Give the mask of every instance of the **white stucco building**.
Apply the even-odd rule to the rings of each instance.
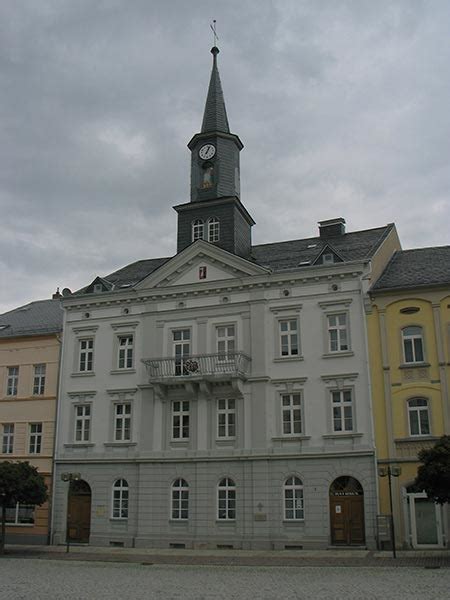
[[[214,61],[202,130],[191,139],[191,201],[178,207],[178,252],[174,257],[139,261],[105,277],[98,277],[81,292],[64,297],[65,316],[57,438],[53,541],[76,540],[102,545],[197,547],[277,548],[375,545],[376,477],[364,306],[367,288],[399,245],[394,225],[346,234],[343,218],[322,221],[319,234],[307,239],[252,246],[251,229],[255,222],[240,201],[239,166],[240,138],[230,133],[216,61],[218,50],[213,48]],[[61,481],[61,474],[76,473],[77,481]]]

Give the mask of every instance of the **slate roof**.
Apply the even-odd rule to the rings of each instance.
[[[392,223],[382,227],[349,233],[328,238],[315,237],[253,246],[250,260],[275,272],[296,269],[300,269],[312,264],[322,253],[325,248],[329,247],[344,262],[356,260],[369,260],[374,254],[394,226]],[[132,287],[170,260],[173,257],[161,257],[161,258],[141,260],[126,266],[104,277],[105,281],[112,285],[114,291]],[[88,285],[74,294],[85,294],[92,286]]]
[[[450,285],[450,246],[442,246],[440,247],[434,247],[414,249],[395,252],[382,274],[372,287],[370,291],[374,293],[391,290],[409,289],[419,287],[435,287],[439,286]]]
[[[0,339],[25,336],[32,336],[52,334],[62,331],[63,319],[63,311],[59,299],[50,299],[46,300],[35,301],[0,315]]]
[[[328,245],[344,262],[356,260],[369,260],[374,254],[389,233],[394,227],[394,223],[382,227],[354,232],[347,233],[329,238],[323,238],[317,237],[253,246],[252,255],[255,261],[262,266],[268,267],[275,271],[282,271],[308,265],[299,263],[307,263],[312,264]]]
[[[227,133],[230,132],[221,82],[217,65],[217,55],[220,51],[214,46],[211,51],[213,55],[213,64],[204,113],[201,131],[202,133],[215,131]]]

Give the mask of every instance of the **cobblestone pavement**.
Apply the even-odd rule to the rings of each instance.
[[[448,597],[450,586],[450,569],[429,569],[422,567],[362,567],[357,569],[336,567],[261,567],[162,565],[143,565],[139,563],[107,563],[96,561],[91,562],[28,558],[14,558],[10,556],[0,559],[0,600],[111,600],[131,598],[135,600],[254,600],[299,600],[303,599],[326,600],[344,599],[349,600],[376,600],[389,598],[415,600],[443,600]]]

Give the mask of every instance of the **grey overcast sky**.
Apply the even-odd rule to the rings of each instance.
[[[450,211],[450,1],[444,0],[1,0],[0,5],[0,218],[0,313],[33,300],[51,297],[57,286],[75,289],[138,259],[175,254],[176,214],[170,207],[189,200],[189,139],[200,127],[211,67],[211,19],[217,19],[220,71],[231,130],[240,136],[245,146],[241,154],[241,199],[258,224],[253,229],[254,244],[316,235],[317,221],[343,215],[350,231],[395,222],[404,248],[449,244]]]

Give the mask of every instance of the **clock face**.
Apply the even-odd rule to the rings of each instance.
[[[210,159],[214,156],[216,152],[216,147],[212,144],[206,144],[201,147],[199,151],[199,155],[201,159],[206,160]]]

